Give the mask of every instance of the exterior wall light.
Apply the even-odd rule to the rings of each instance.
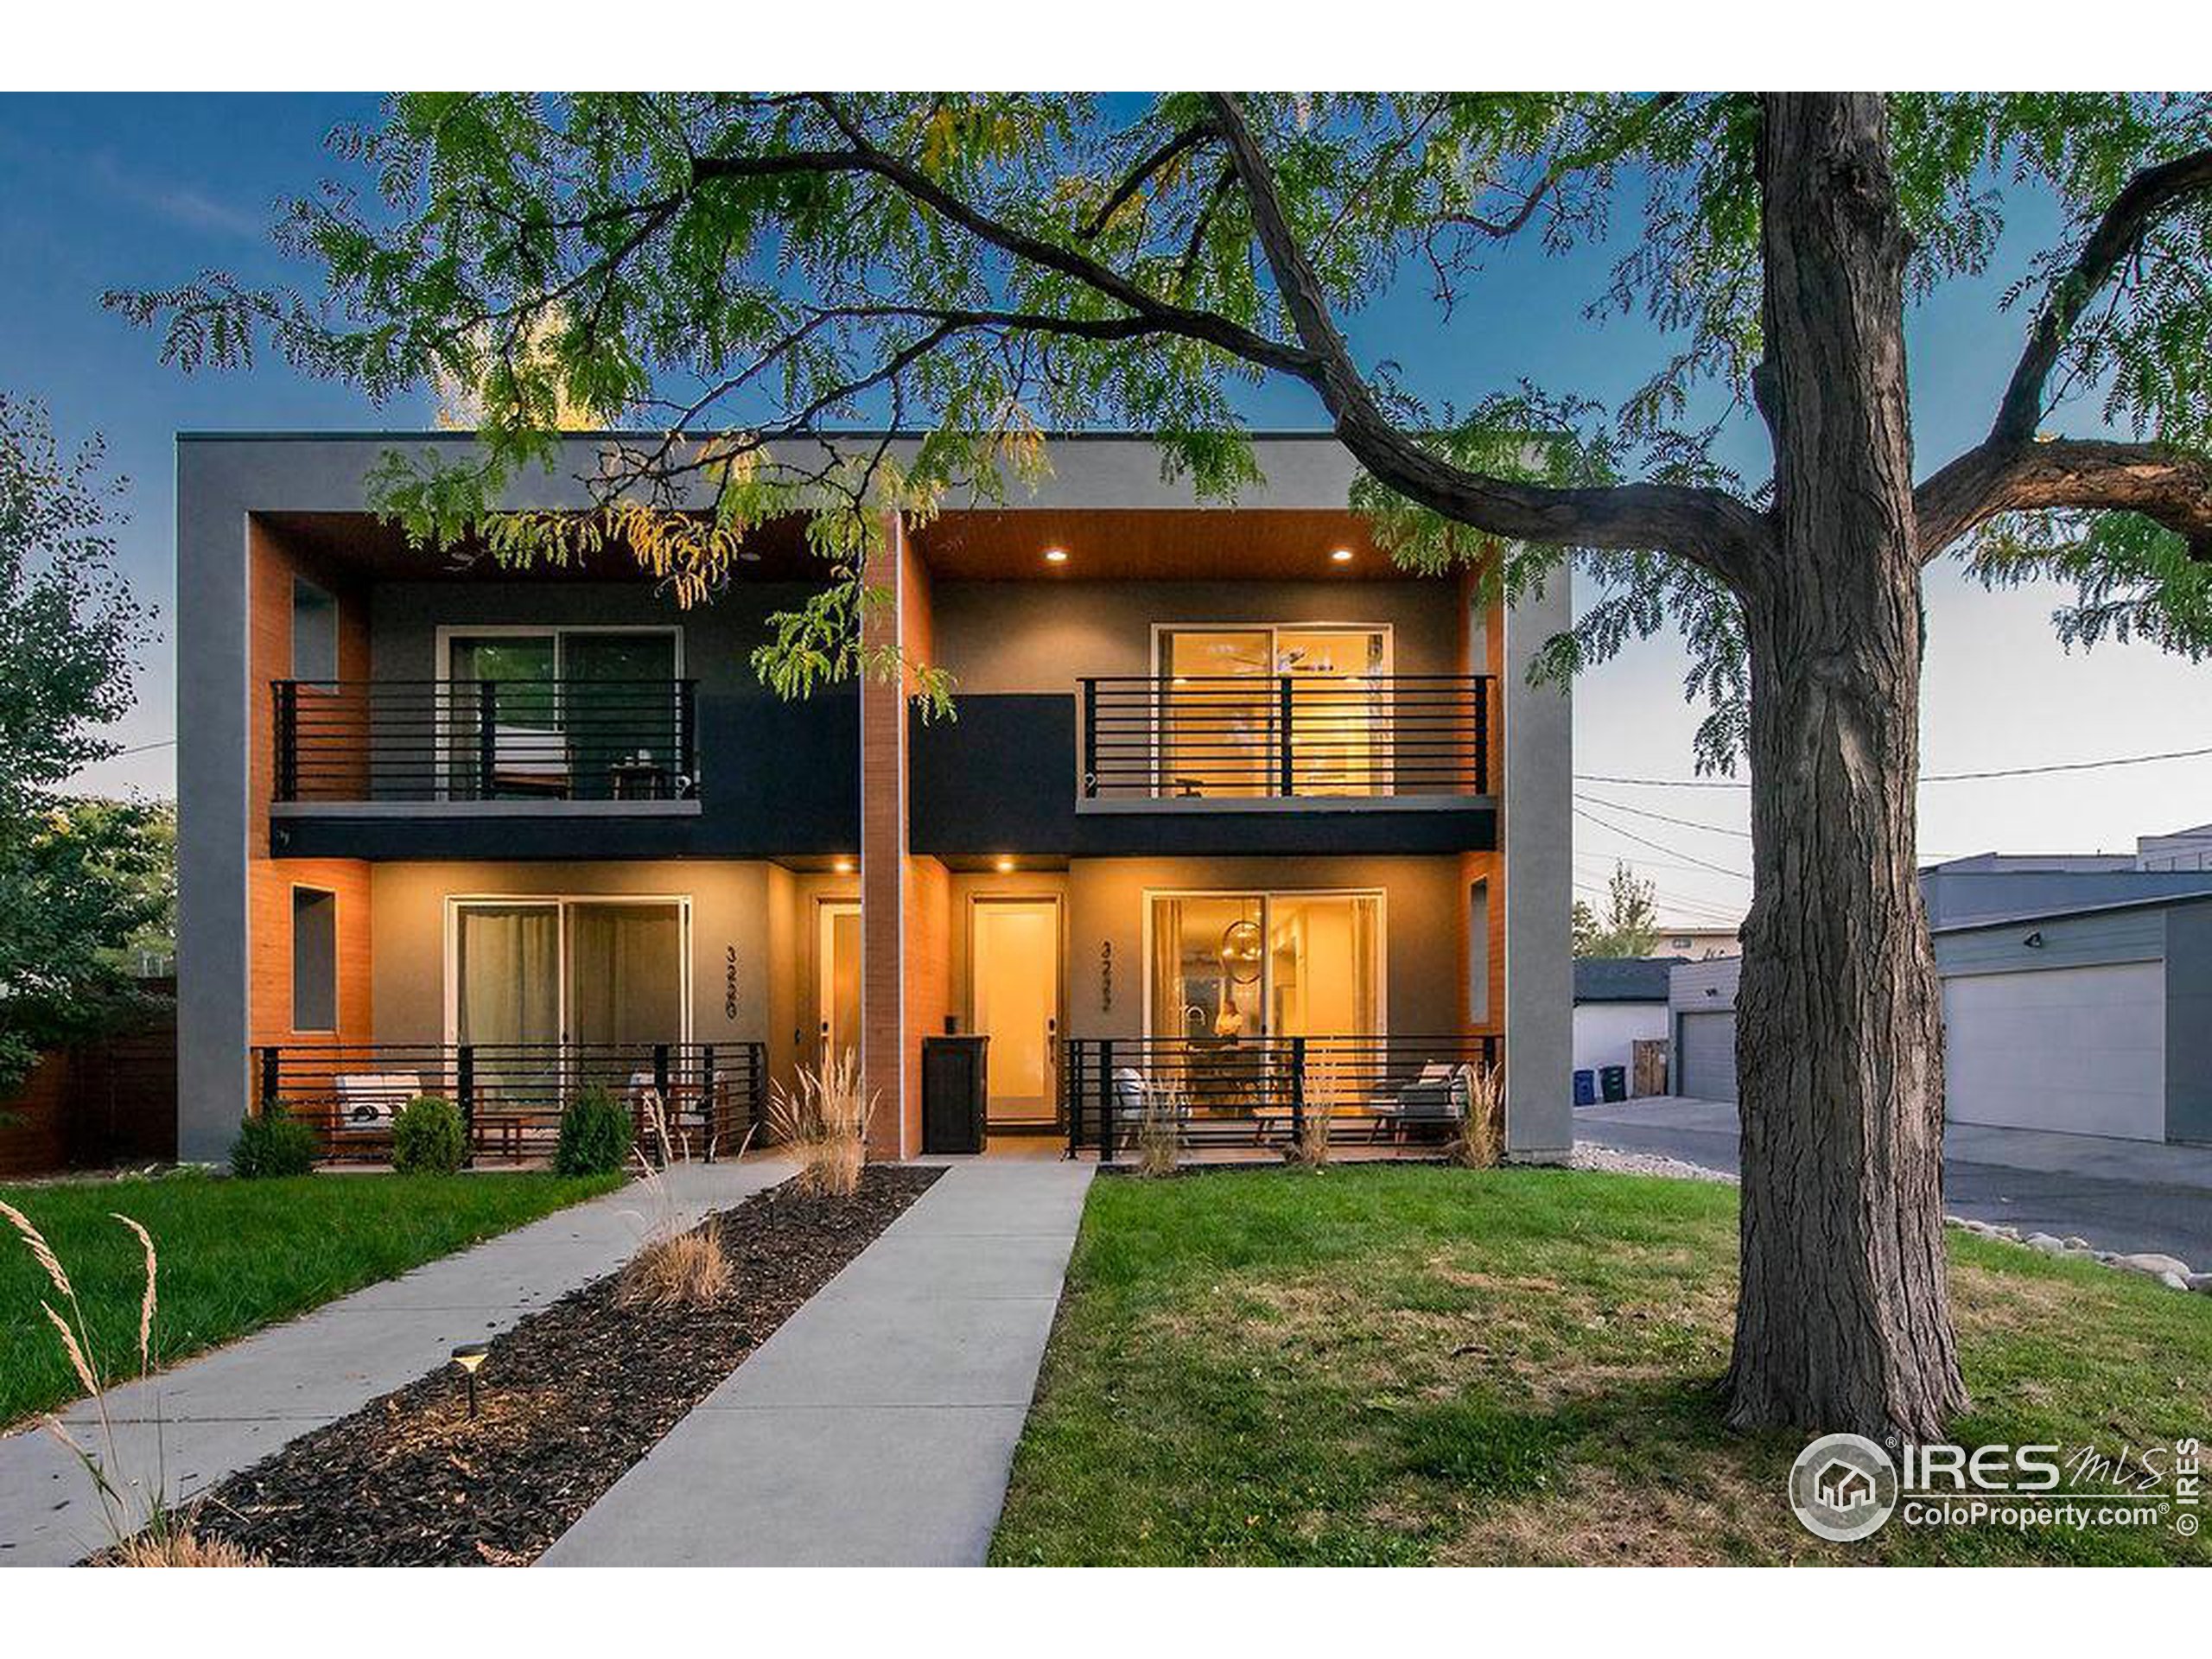
[[[1354,556],[1352,550],[1348,548],[1338,548],[1330,554],[1332,562],[1340,564],[1344,564],[1352,562]]]
[[[844,875],[852,874],[855,868],[854,861],[849,857],[840,857],[834,861],[832,868],[835,874]]]
[[[451,1358],[466,1374],[467,1387],[467,1417],[474,1421],[479,1414],[477,1372],[488,1357],[490,1344],[481,1342],[461,1344],[452,1350]]]
[[[995,868],[1001,874],[1013,873],[1016,867],[1016,861],[1010,855],[1001,855],[995,860]]]
[[[1054,547],[1046,549],[1042,556],[1048,563],[1058,564],[1065,563],[1070,556],[1065,549]]]

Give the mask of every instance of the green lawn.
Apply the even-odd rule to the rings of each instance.
[[[183,1172],[168,1177],[0,1188],[0,1197],[26,1213],[48,1237],[76,1287],[100,1359],[111,1377],[134,1372],[143,1260],[137,1242],[110,1213],[127,1214],[149,1229],[159,1254],[160,1303],[155,1344],[156,1365],[168,1363],[619,1185],[618,1177],[571,1179],[531,1173],[399,1177],[320,1175],[250,1182]],[[13,1228],[0,1224],[0,1426],[72,1399],[80,1393],[38,1304],[54,1293]]]
[[[1732,1315],[1735,1190],[1721,1185],[1567,1172],[1369,1166],[1309,1173],[1255,1169],[1158,1182],[1109,1178],[1093,1184],[1061,1312],[992,1554],[999,1563],[2106,1562],[2212,1562],[2205,1541],[2173,1532],[1909,1531],[1896,1521],[1862,1545],[1826,1545],[1801,1529],[1783,1502],[1785,1474],[1805,1437],[1731,1435],[1716,1403]],[[2212,1302],[2105,1269],[1969,1237],[1954,1237],[1955,1292],[1974,1410],[1954,1431],[1961,1441],[2142,1446],[2212,1431]]]

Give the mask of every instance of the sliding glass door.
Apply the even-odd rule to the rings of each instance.
[[[1169,797],[1248,798],[1276,795],[1360,795],[1388,792],[1389,632],[1378,625],[1240,625],[1230,626],[1161,626],[1157,630],[1156,676],[1165,683],[1159,697],[1155,794]]]
[[[1268,893],[1154,894],[1151,899],[1147,1034],[1224,1043],[1256,1037],[1377,1035],[1383,1028],[1381,894],[1374,893]]]
[[[620,1046],[645,1056],[656,1044],[682,1044],[688,1037],[686,982],[688,909],[680,899],[460,899],[452,907],[451,1027],[453,1041],[477,1048],[478,1077],[493,1088],[536,1091],[556,1086],[574,1048]]]
[[[681,768],[677,633],[664,628],[501,629],[448,634],[445,639],[444,732],[448,793],[454,798],[606,798],[643,778],[669,793]]]

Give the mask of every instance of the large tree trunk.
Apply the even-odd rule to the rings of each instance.
[[[1752,675],[1750,726],[1755,899],[1745,930],[1738,1050],[1742,1129],[1741,1293],[1729,1388],[1731,1423],[1930,1440],[1967,1402],[1950,1323],[1941,1203],[1942,1039],[1937,981],[1916,875],[1916,727],[1922,636],[1901,306],[1905,243],[1890,175],[1882,100],[1864,95],[1768,96],[1759,153],[1766,279],[1761,405],[1777,436],[1777,546],[1743,596]]]

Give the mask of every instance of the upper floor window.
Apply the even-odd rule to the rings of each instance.
[[[448,754],[449,789],[459,797],[674,798],[686,792],[692,759],[684,750],[679,632],[672,627],[484,628],[443,632],[440,660],[450,703],[442,721]]]
[[[1167,683],[1160,700],[1158,793],[1173,796],[1364,795],[1390,791],[1389,685],[1392,642],[1389,628],[1378,625],[1256,624],[1155,628],[1155,676]]]
[[[292,890],[292,1025],[294,1031],[327,1033],[337,1030],[337,896],[330,891],[296,886]]]

